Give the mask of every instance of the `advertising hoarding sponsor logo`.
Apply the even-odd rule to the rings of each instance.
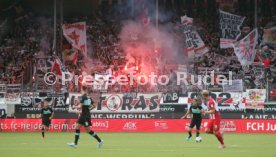
[[[276,130],[276,124],[274,123],[266,122],[268,123],[262,122],[247,122],[246,125],[246,130],[249,131],[258,131],[275,132]]]
[[[134,120],[110,119],[104,120],[98,119],[94,119],[91,123],[95,122],[93,126],[95,131],[110,132],[172,132],[185,132],[185,127],[189,125],[190,119],[174,119],[168,120],[150,119],[144,120],[140,119]],[[222,119],[221,127],[225,132],[246,133],[275,133],[276,129],[276,120],[243,120],[231,119],[233,120]],[[32,132],[39,132],[41,128],[41,119],[0,119],[0,132],[21,132],[25,131]],[[53,119],[52,124],[50,128],[49,132],[71,131],[73,132],[76,127],[76,119]],[[202,127],[201,131],[203,132],[209,120],[202,120]]]
[[[129,130],[130,131],[137,130],[137,122],[128,121],[130,122],[126,122],[123,126],[123,130]]]
[[[167,130],[169,127],[167,122],[165,121],[155,121],[154,123],[155,129]]]
[[[230,132],[235,132],[237,129],[235,124],[234,121],[221,121],[221,128],[223,131]]]
[[[107,121],[104,121],[92,120],[92,127],[97,129],[98,130],[107,130],[109,127],[109,121],[105,120]]]

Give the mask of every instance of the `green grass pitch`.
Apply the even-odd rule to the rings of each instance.
[[[70,133],[46,133],[46,138],[42,141],[40,133],[0,133],[0,156],[3,157],[276,157],[276,134],[225,134],[226,149],[218,149],[218,142],[214,136],[212,135],[201,134],[203,140],[200,144],[195,142],[194,137],[188,142],[185,141],[186,133],[106,133],[97,133],[105,140],[102,149],[97,149],[96,146],[97,142],[86,133],[81,133],[78,148],[71,148],[66,145],[67,142],[72,142],[74,138],[74,132]]]

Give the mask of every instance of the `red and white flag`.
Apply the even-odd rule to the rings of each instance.
[[[192,25],[193,25],[193,18],[188,17],[186,16],[182,16],[181,19],[181,24]]]
[[[251,65],[254,60],[256,53],[257,49],[256,48],[258,38],[258,34],[257,29],[255,29],[252,31],[245,37],[238,42],[234,44],[233,45],[234,51],[238,59],[242,66],[243,65]]]
[[[81,51],[86,58],[87,54],[87,45],[86,28],[86,23],[84,22],[77,22],[79,23],[67,24],[63,24],[62,28],[63,30],[63,34],[69,43],[71,43],[73,47]]]
[[[77,65],[78,57],[78,52],[75,52],[74,56],[72,60],[73,65]]]
[[[62,64],[60,60],[57,56],[54,56],[54,62],[52,63],[51,72],[52,72],[58,75],[58,76],[62,76]]]
[[[182,15],[181,20],[183,31],[185,38],[185,47],[184,51],[187,53],[189,58],[199,57],[200,56],[208,52],[209,50],[205,45],[203,41],[197,32],[193,28],[193,18],[187,17],[188,16],[183,16]]]

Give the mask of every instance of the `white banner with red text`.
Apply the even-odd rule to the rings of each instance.
[[[102,94],[99,99],[100,99],[99,102],[93,102],[96,107],[93,111],[93,112],[98,113],[107,113],[105,112],[112,113],[144,113],[159,112],[160,101],[161,99],[162,93],[154,93],[148,94],[138,93],[135,95],[131,96],[124,94]],[[69,93],[69,112],[75,112],[76,110],[77,100],[81,95],[82,94],[76,93]]]

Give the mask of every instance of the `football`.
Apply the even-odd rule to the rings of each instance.
[[[197,143],[200,142],[202,142],[202,138],[199,136],[200,137],[196,137],[195,140]]]

